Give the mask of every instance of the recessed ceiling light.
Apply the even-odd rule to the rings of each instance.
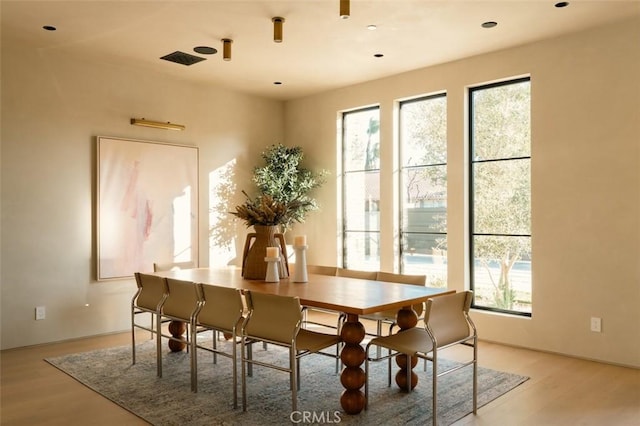
[[[483,23],[480,25],[484,28],[492,28],[497,26],[498,25],[497,22],[493,21],[488,21]]]
[[[367,26],[367,29],[372,30],[376,30],[377,28],[377,26],[373,24],[371,24]]]
[[[209,55],[211,54],[215,54],[217,53],[217,49],[207,46],[198,46],[193,49],[197,53]]]
[[[272,84],[277,85],[282,85],[283,83],[279,81],[276,81]]]
[[[56,31],[57,29],[57,28],[53,26],[46,25],[42,27],[44,30],[51,31]]]
[[[378,58],[382,58],[384,55],[381,53],[377,53],[373,55],[374,57]]]
[[[569,4],[569,2],[563,1],[564,2],[559,2],[554,5],[557,8],[563,8],[568,6]]]

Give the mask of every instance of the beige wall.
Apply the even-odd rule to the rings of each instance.
[[[94,281],[93,214],[96,136],[110,136],[199,146],[200,163],[200,264],[208,265],[208,246],[210,177],[221,168],[228,168],[233,181],[243,188],[264,146],[283,139],[283,103],[219,89],[196,86],[143,71],[103,64],[87,63],[80,58],[66,57],[55,51],[45,51],[2,40],[2,192],[1,299],[2,349],[129,329],[129,304],[136,287],[133,280],[98,282]],[[185,131],[177,132],[130,126],[130,117],[166,120],[187,125]],[[45,321],[34,321],[34,306],[46,305],[47,317]],[[240,248],[244,242],[244,226],[240,225],[232,232],[240,234]],[[243,198],[233,194],[232,199],[238,202]]]
[[[232,251],[209,261],[209,206],[220,191],[212,186],[230,171],[229,185],[236,203],[264,146],[280,141],[304,147],[308,165],[334,171],[328,183],[317,193],[323,209],[293,231],[308,234],[310,263],[336,264],[339,229],[335,166],[338,111],[373,104],[381,104],[383,165],[394,163],[392,123],[396,99],[447,90],[449,107],[449,287],[463,289],[467,281],[465,269],[465,87],[507,77],[532,74],[534,311],[531,319],[472,312],[483,339],[640,367],[640,174],[640,51],[640,22],[634,21],[408,73],[283,104],[217,88],[198,86],[141,71],[93,63],[3,41],[1,133],[2,235],[0,264],[2,349],[129,329],[129,302],[135,286],[132,280],[99,283],[94,280],[93,220],[95,136],[100,135],[198,145],[200,150],[200,264],[235,262],[234,254],[244,242],[245,227],[220,228]],[[383,203],[384,248],[383,269],[393,269],[394,169],[383,166]],[[130,117],[170,120],[188,126],[185,132],[170,132],[129,126]],[[589,332],[589,317],[603,317],[603,334]],[[47,320],[34,321],[34,306],[47,306]]]
[[[640,38],[640,23],[638,19],[598,29],[420,70],[289,102],[285,107],[286,143],[304,145],[310,165],[335,171],[337,158],[335,146],[337,111],[375,104],[381,106],[382,206],[382,267],[391,271],[394,260],[393,212],[394,208],[393,131],[394,109],[397,99],[442,91],[448,93],[448,207],[449,287],[460,290],[468,286],[466,266],[466,172],[465,99],[466,87],[496,80],[531,74],[532,83],[533,314],[530,319],[474,311],[472,315],[483,339],[610,362],[640,367],[640,161],[640,51],[637,43]],[[314,214],[296,231],[308,234],[308,262],[320,264],[336,264],[338,255],[337,240],[339,225],[333,213],[338,210],[336,175],[318,194],[324,210]],[[592,333],[589,328],[591,316],[602,317],[603,333]]]

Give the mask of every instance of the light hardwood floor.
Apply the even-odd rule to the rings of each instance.
[[[456,425],[545,426],[551,425],[640,426],[640,370],[615,366],[551,354],[481,342],[479,350],[479,365],[486,367],[528,376],[529,380],[517,388],[478,410],[477,416],[470,415],[460,420]],[[42,358],[102,348],[131,344],[128,332],[67,342],[4,351],[0,352],[1,384],[0,424],[8,425],[145,425],[144,421],[94,392],[45,362]],[[449,352],[450,357],[462,356],[462,352]]]

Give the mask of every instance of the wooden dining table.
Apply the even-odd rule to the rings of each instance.
[[[307,283],[295,283],[287,277],[275,283],[259,280],[243,280],[241,269],[234,267],[222,268],[198,268],[158,272],[154,275],[206,284],[287,296],[298,297],[302,305],[336,311],[346,314],[346,321],[341,330],[341,337],[344,343],[340,356],[345,367],[342,371],[340,379],[344,389],[340,398],[341,406],[347,414],[358,414],[363,410],[365,403],[364,394],[361,390],[365,382],[365,374],[362,368],[366,355],[361,343],[365,336],[365,327],[359,320],[359,316],[391,309],[398,309],[397,324],[400,331],[417,326],[418,318],[411,306],[423,302],[432,297],[454,292],[452,290],[345,277],[309,274]],[[407,389],[406,380],[398,385]],[[406,374],[403,372],[397,377],[406,378]]]

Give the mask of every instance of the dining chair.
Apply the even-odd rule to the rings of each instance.
[[[376,280],[377,275],[377,271],[369,271],[357,270],[345,268],[337,268],[336,272],[336,276],[347,277],[352,278],[372,280]]]
[[[469,315],[469,311],[473,296],[473,291],[465,291],[444,295],[426,301],[425,307],[425,327],[416,327],[404,330],[396,334],[374,338],[366,345],[365,370],[365,410],[368,406],[369,382],[369,362],[374,361],[388,360],[388,386],[391,386],[391,358],[403,353],[406,357],[414,357],[426,359],[432,362],[433,367],[432,382],[432,416],[433,424],[437,425],[437,386],[438,378],[467,366],[471,365],[473,370],[472,384],[473,414],[477,414],[477,333],[476,328]],[[443,371],[439,369],[438,358],[440,351],[459,344],[472,348],[472,357],[469,361],[455,363],[453,367]],[[413,380],[412,363],[409,359],[397,363],[406,367],[406,384],[409,393],[415,385]],[[373,358],[369,357],[369,350],[372,345],[389,349],[390,353],[384,356]],[[396,381],[405,380],[396,375]]]
[[[337,344],[341,341],[337,334],[327,334],[313,331],[302,328],[302,312],[299,298],[250,291],[246,291],[245,296],[249,310],[249,314],[242,328],[241,360],[242,364],[242,388],[243,412],[247,409],[246,371],[248,365],[257,365],[270,368],[289,373],[292,396],[292,410],[297,411],[297,393],[300,381],[300,358],[313,353],[334,356],[320,351]],[[247,356],[244,342],[248,339],[261,341],[289,349],[289,364],[288,368],[281,365],[251,358]]]
[[[400,274],[384,272],[377,272],[376,277],[377,281],[425,286],[426,282],[426,275],[418,275]],[[390,329],[388,334],[391,334],[391,328],[395,322],[398,311],[392,309],[362,316],[363,318],[376,321],[376,336],[382,336],[382,325],[385,323],[389,324]],[[412,307],[420,319],[424,310],[423,303],[413,304]]]
[[[377,275],[377,271],[369,271],[357,270],[345,268],[336,268],[336,276],[343,277],[360,279],[371,280],[376,280]],[[347,315],[341,314],[339,320],[340,328],[346,319],[346,316]]]
[[[337,333],[340,334],[342,319],[341,313],[327,309],[303,306],[303,327],[307,328],[310,325],[315,326],[313,325],[337,330]],[[335,276],[338,268],[334,266],[314,265],[307,265],[307,272],[311,274],[331,276]],[[317,320],[313,320],[309,319],[309,312],[317,312],[323,315],[335,316],[335,320],[331,324]],[[341,345],[336,345],[336,357],[335,372],[338,373],[340,368],[340,355]]]
[[[196,285],[201,306],[194,318],[191,326],[192,386],[192,391],[197,392],[198,388],[198,363],[197,354],[198,350],[204,350],[213,353],[213,363],[217,364],[217,354],[231,359],[232,367],[234,408],[237,408],[237,344],[242,340],[238,340],[244,320],[242,295],[238,289],[197,283]],[[228,333],[231,337],[231,354],[218,347],[217,332]],[[210,346],[206,346],[198,341],[198,334],[207,331],[214,331]]]
[[[164,278],[166,284],[167,296],[158,313],[157,318],[157,329],[161,331],[157,334],[158,344],[158,365],[159,377],[162,377],[162,352],[161,350],[162,338],[166,338],[171,342],[173,341],[185,346],[188,352],[190,352],[190,341],[191,325],[201,306],[200,299],[196,285],[194,282],[168,278]],[[184,323],[186,327],[186,332],[184,337],[162,332],[161,323],[167,321]],[[192,378],[193,376],[193,365],[190,366]],[[190,356],[190,362],[191,364],[194,356]]]
[[[154,272],[166,271],[184,269],[192,269],[197,267],[194,261],[183,261],[185,262],[180,262],[158,263],[153,263]]]
[[[334,266],[314,265],[307,265],[307,271],[309,274],[313,274],[331,276],[335,276],[338,268]]]
[[[397,309],[392,309],[361,316],[361,318],[376,322],[376,333],[366,333],[367,335],[376,337],[385,335],[382,329],[384,324],[389,324],[389,329],[386,335],[392,334],[392,329],[396,322],[396,318],[398,311]],[[426,275],[416,275],[392,273],[378,271],[376,274],[377,281],[425,286],[426,282]],[[421,318],[424,308],[423,303],[413,304],[412,307],[419,319],[423,319]],[[377,348],[377,355],[380,356],[380,348]],[[426,372],[427,366],[425,360],[424,369]]]
[[[142,329],[150,332],[152,336],[160,334],[161,328],[156,327],[157,323],[156,319],[167,296],[166,284],[163,278],[152,275],[136,272],[134,275],[137,286],[137,290],[132,299],[131,304],[131,322],[132,344],[132,364],[136,364],[136,328]],[[136,321],[136,317],[142,314],[149,314],[151,323],[147,326]],[[157,347],[157,375],[161,376],[160,355],[160,347]]]

